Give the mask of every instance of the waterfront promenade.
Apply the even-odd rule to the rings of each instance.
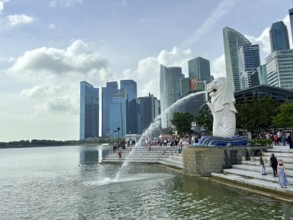
[[[265,152],[263,157],[264,159],[267,172],[267,175],[261,175],[260,169],[259,158],[258,156],[251,156],[249,160],[242,159],[241,163],[239,164],[232,165],[233,168],[225,169],[220,173],[212,173],[210,177],[203,177],[229,186],[251,191],[260,194],[284,200],[293,203],[293,149],[289,149],[288,145],[284,146],[280,145],[281,146],[273,146]],[[150,151],[144,147],[136,147],[130,156],[130,148],[121,150],[123,157],[119,159],[117,152],[111,153],[103,159],[103,163],[122,163],[126,157],[129,162],[138,163],[152,163],[161,164],[170,167],[176,168],[183,171],[183,166],[182,155],[178,153],[178,147],[167,147],[153,146]],[[274,153],[279,161],[281,158],[284,162],[285,167],[289,184],[287,188],[281,188],[278,183],[278,177],[273,177],[272,169],[269,165],[269,160],[272,153]]]

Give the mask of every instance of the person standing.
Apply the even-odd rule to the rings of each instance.
[[[291,137],[290,132],[287,138],[287,142],[289,146],[290,149],[293,149],[293,146]]]
[[[272,154],[270,160],[270,166],[272,167],[273,171],[273,176],[276,177],[277,175],[277,171],[278,163],[277,159],[274,154]]]
[[[261,170],[261,174],[263,175],[267,175],[266,170],[262,156],[262,153],[260,153],[259,161],[260,161]]]
[[[279,168],[279,184],[281,187],[282,189],[283,187],[287,188],[288,182],[285,170],[284,163],[281,159],[279,162],[278,170]]]

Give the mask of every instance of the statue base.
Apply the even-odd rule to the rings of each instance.
[[[249,137],[236,135],[230,138],[226,138],[213,136],[203,136],[195,146],[224,146],[222,147],[229,146],[246,146],[248,143],[248,138]]]

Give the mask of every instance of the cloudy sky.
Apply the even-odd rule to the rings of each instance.
[[[187,60],[200,56],[210,60],[212,73],[214,77],[226,75],[225,71],[222,29],[226,26],[230,27],[245,35],[254,43],[260,44],[262,62],[270,52],[269,37],[269,28],[273,22],[283,20],[287,26],[291,36],[291,31],[289,24],[288,9],[293,7],[291,0],[0,0],[0,141],[25,140],[38,139],[77,140],[79,136],[79,82],[84,80],[99,88],[105,85],[107,81],[119,81],[123,79],[134,79],[138,85],[138,96],[145,96],[151,93],[159,98],[159,65],[174,66],[181,66],[186,75]]]

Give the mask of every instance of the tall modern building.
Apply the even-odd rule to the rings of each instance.
[[[289,41],[288,32],[286,25],[281,21],[280,21],[272,24],[270,31],[270,36],[271,52],[278,50],[281,50],[290,49]]]
[[[293,50],[289,49],[287,50],[277,50],[271,53],[266,59],[266,64],[267,76],[268,84],[273,86],[280,87],[284,89],[293,90]]]
[[[133,80],[121,80],[120,83],[120,89],[125,89],[125,90],[127,94],[127,98],[129,103],[132,100],[137,98],[137,83]]]
[[[141,97],[137,98],[136,103],[137,101],[137,107],[138,119],[137,121],[138,133],[141,134],[148,128],[153,121],[160,113],[160,107],[159,100],[155,97],[153,95],[149,94],[149,96],[145,97]]]
[[[205,59],[201,57],[198,57],[188,61],[188,65],[189,77],[191,79],[195,79],[198,81],[207,81],[207,83],[209,83],[211,79],[210,68],[210,64],[209,60]]]
[[[137,83],[133,80],[121,80],[120,83],[120,89],[124,89],[126,93],[127,97],[127,107],[126,105],[127,111],[126,130],[126,134],[136,134],[137,132],[137,126],[136,101],[135,101],[137,97]]]
[[[259,45],[243,44],[245,45],[239,46],[238,51],[239,75],[240,73],[240,86],[241,90],[249,88],[252,84],[251,80],[251,76],[252,74],[260,64],[260,58]]]
[[[265,65],[261,65],[258,67],[256,69],[252,74],[251,80],[252,86],[265,85],[269,84],[268,83],[267,80],[267,76],[266,65],[264,64]]]
[[[224,49],[225,57],[226,72],[227,78],[233,82],[234,84],[235,91],[239,91],[240,89],[240,77],[239,73],[238,54],[238,47],[243,45],[246,44],[251,44],[249,40],[243,35],[237,31],[231,28],[227,27],[226,26],[223,30]]]
[[[83,81],[81,82],[80,83],[80,140],[83,140],[87,138],[98,137],[99,135],[99,89],[94,87],[90,84],[84,81]]]
[[[110,116],[110,130],[109,128],[110,137],[115,138],[119,138],[124,137],[126,133],[127,105],[127,95],[124,89],[120,89],[116,94],[112,96],[112,100],[111,101],[109,110]]]
[[[118,86],[117,82],[107,82],[106,85],[106,87],[102,87],[102,136],[105,137],[110,135],[110,114],[109,116],[110,108],[110,104],[112,100],[112,97],[116,94],[118,90]]]
[[[162,126],[162,128],[166,128],[171,124],[169,123],[173,113],[173,111],[165,112],[168,107],[178,100],[181,96],[180,81],[185,76],[182,74],[182,70],[181,67],[166,67],[162,65],[160,67],[160,88],[161,106],[162,122],[161,120]]]
[[[289,15],[290,21],[291,31],[292,43],[293,41],[293,8],[289,9]]]

